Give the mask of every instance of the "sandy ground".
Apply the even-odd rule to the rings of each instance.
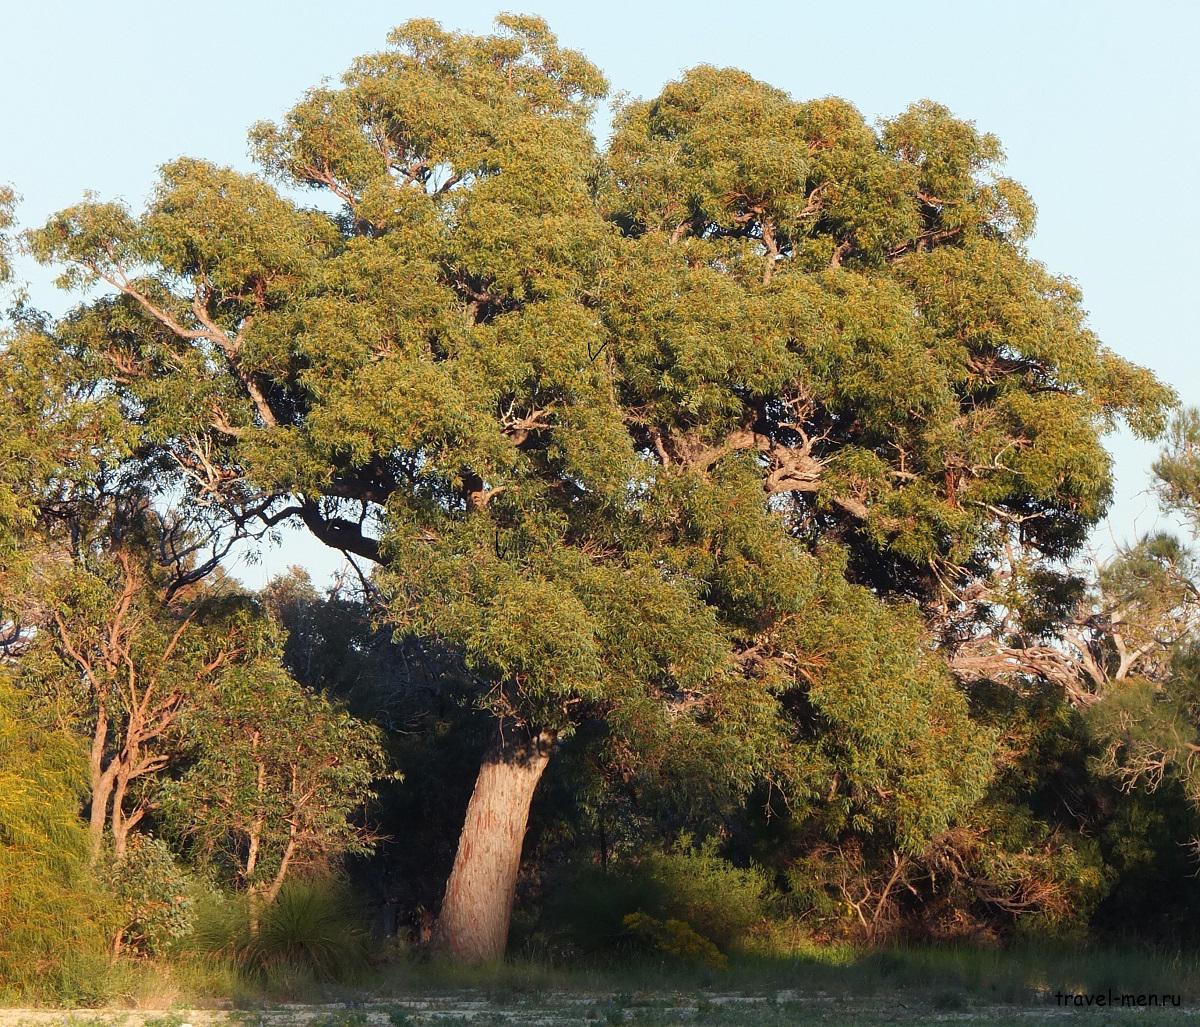
[[[94,1010],[0,1009],[0,1027],[227,1027],[452,1027],[456,1025],[531,1027],[597,1027],[622,1023],[656,1025],[688,1024],[697,1021],[730,1027],[818,1023],[823,1024],[869,1025],[890,1023],[987,1025],[1059,1023],[1076,1011],[1049,1006],[952,1009],[916,1009],[872,999],[850,1002],[820,993],[781,992],[754,996],[714,993],[675,995],[549,994],[494,1001],[477,992],[335,1005],[280,1005],[261,1010]],[[1200,1023],[1200,1010],[1154,1010],[1105,1011],[1107,1023]]]

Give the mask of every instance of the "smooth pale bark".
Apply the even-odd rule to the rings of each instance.
[[[481,766],[468,807],[456,855],[432,941],[434,946],[459,961],[474,963],[494,962],[503,959],[531,801],[550,756],[556,736],[546,731],[533,736],[509,730],[490,748]]]
[[[111,769],[98,775],[93,775],[92,780],[89,819],[89,840],[90,860],[93,866],[98,862],[103,850],[104,838],[104,829],[107,821],[109,801],[115,784],[115,774]]]
[[[113,840],[113,855],[116,862],[122,862],[126,856],[128,834],[131,826],[124,814],[124,805],[128,781],[126,773],[118,772],[116,788],[114,792],[111,819],[111,829]]]
[[[111,767],[105,769],[103,765],[103,755],[108,732],[108,723],[105,706],[101,701],[94,731],[89,758],[90,782],[89,838],[90,846],[90,858],[93,865],[98,861],[102,850],[104,826],[107,818],[108,804],[114,784],[115,768]]]
[[[129,836],[133,829],[144,817],[146,810],[145,806],[140,804],[129,814],[125,814],[125,799],[129,782],[133,776],[123,767],[118,769],[117,784],[113,797],[111,825],[114,846],[113,851],[114,859],[119,862],[125,858]]]

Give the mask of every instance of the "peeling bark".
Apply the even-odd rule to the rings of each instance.
[[[453,867],[431,943],[457,960],[476,964],[503,959],[531,800],[549,759],[555,736],[548,731],[533,735],[523,734],[500,736],[485,756],[470,800]]]

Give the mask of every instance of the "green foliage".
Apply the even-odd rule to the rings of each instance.
[[[1157,944],[1194,945],[1200,899],[1200,882],[1195,875],[1195,861],[1189,847],[1180,844],[1180,839],[1200,836],[1200,814],[1177,783],[1167,782],[1152,794],[1139,789],[1122,796],[1100,839],[1104,863],[1112,878],[1111,887],[1096,911],[1091,924],[1093,934],[1135,936]]]
[[[176,944],[179,951],[217,957],[234,957],[249,933],[249,908],[245,896],[231,891],[201,886],[194,894],[194,912],[191,931]]]
[[[592,867],[578,869],[559,884],[549,897],[542,919],[550,933],[564,933],[577,947],[590,952],[618,949],[629,944],[632,935],[658,946],[694,947],[701,959],[741,941],[768,913],[767,877],[757,868],[741,869],[718,855],[715,838],[696,846],[686,835],[671,849],[647,852],[635,861],[620,864],[607,871]],[[629,917],[638,917],[631,926]]]
[[[1195,569],[1184,545],[1148,538],[1088,582],[1066,569],[1112,498],[1111,462],[1101,438],[1121,421],[1143,438],[1161,431],[1174,393],[1105,347],[1088,326],[1077,287],[1029,257],[1034,202],[1003,170],[1000,141],[928,100],[872,127],[843,99],[799,100],[738,70],[695,67],[650,99],[618,102],[611,141],[600,151],[588,123],[608,84],[538,18],[503,14],[492,34],[465,35],[416,19],[250,138],[262,174],[245,174],[188,156],[165,165],[143,211],[87,197],[24,238],[83,302],[56,323],[23,312],[0,353],[0,551],[4,624],[33,624],[14,676],[41,711],[92,742],[92,850],[109,824],[122,873],[123,937],[151,952],[182,930],[166,848],[137,834],[151,826],[246,899],[216,950],[258,973],[344,974],[356,945],[334,900],[292,880],[295,868],[324,873],[376,847],[363,815],[385,774],[384,735],[341,704],[384,724],[430,794],[396,802],[397,838],[430,841],[430,863],[447,862],[453,838],[430,838],[457,807],[461,770],[481,724],[554,736],[594,793],[576,797],[574,815],[627,816],[617,868],[554,899],[577,943],[642,941],[712,962],[764,915],[767,879],[688,843],[629,861],[628,838],[703,824],[722,831],[741,860],[761,851],[807,906],[880,938],[925,898],[935,924],[1063,926],[1111,883],[1077,824],[1103,820],[1096,769],[1126,787],[1169,779],[1196,795]],[[302,523],[318,541],[372,563],[369,615],[295,577],[252,598],[215,571],[234,542],[263,538],[286,521]],[[1194,515],[1199,420],[1180,416],[1158,470],[1167,501]],[[1066,700],[1086,706],[1093,754]],[[0,239],[10,224],[11,193],[0,191]],[[1049,680],[1055,698],[1025,702]]]
[[[762,919],[766,911],[767,887],[765,876],[757,867],[739,868],[718,855],[715,838],[696,845],[686,835],[670,850],[649,854],[638,863],[636,874],[643,875],[663,896],[645,911],[684,920],[699,933],[722,947],[726,947],[743,937]]]
[[[11,264],[10,241],[7,234],[13,224],[13,209],[17,198],[11,187],[0,185],[0,285],[9,279],[11,272]]]
[[[198,710],[214,708],[249,668],[271,666],[276,644],[275,629],[249,598],[226,587],[218,574],[213,582],[198,581],[173,553],[198,549],[172,518],[151,512],[144,498],[136,493],[130,497],[82,505],[70,527],[75,546],[68,548],[53,533],[38,541],[47,550],[28,578],[14,575],[0,581],[3,597],[19,610],[32,610],[33,631],[17,668],[22,687],[90,745],[88,796],[91,852],[98,856],[107,824],[116,860],[122,860],[131,833],[158,804],[157,790],[182,758],[187,719]]]
[[[111,901],[110,913],[116,926],[116,935],[120,947],[151,955],[163,953],[169,945],[189,932],[193,923],[193,903],[190,878],[165,841],[151,836],[135,836],[122,860],[111,860],[101,875]]]
[[[1159,495],[1165,506],[1184,514],[1191,520],[1195,530],[1200,531],[1200,410],[1191,408],[1179,412],[1171,424],[1166,447],[1153,468]]]
[[[795,770],[809,791],[809,799],[829,836],[848,829],[892,838],[900,850],[917,852],[979,801],[992,776],[995,735],[970,719],[965,699],[939,665],[926,654],[919,621],[910,610],[884,608],[858,590],[834,587],[823,619],[796,625],[797,642],[810,654],[809,688],[793,700],[811,709],[810,736],[797,748]]]
[[[689,923],[676,919],[659,920],[639,911],[626,915],[623,919],[624,926],[635,936],[651,943],[655,950],[667,956],[689,962],[701,963],[714,969],[726,969],[729,960],[712,942],[697,932]]]
[[[1085,326],[1076,290],[1030,260],[1020,244],[1032,227],[1032,203],[998,172],[999,142],[934,103],[920,103],[875,130],[841,100],[797,101],[741,72],[696,68],[652,100],[623,104],[607,154],[596,153],[585,121],[607,86],[583,57],[562,49],[539,19],[500,17],[496,35],[469,37],[417,20],[394,31],[388,50],[359,59],[338,86],[312,90],[280,124],[255,128],[254,148],[269,176],[324,192],[342,209],[329,215],[298,206],[266,181],[189,159],[169,164],[146,212],[86,201],[28,236],[39,258],[67,266],[67,284],[107,283],[117,295],[87,305],[63,330],[63,341],[107,369],[137,426],[187,472],[176,484],[259,518],[299,517],[323,540],[380,561],[393,624],[458,645],[492,713],[569,733],[576,708],[599,703],[615,725],[665,734],[664,697],[695,699],[678,730],[702,727],[681,747],[749,782],[767,770],[788,730],[770,708],[775,681],[743,653],[778,648],[785,620],[822,620],[824,610],[754,585],[813,575],[804,542],[836,534],[849,548],[847,575],[889,593],[935,600],[940,573],[997,559],[1006,524],[1021,516],[1026,544],[1050,557],[1068,556],[1103,512],[1111,489],[1100,433],[1122,415],[1141,432],[1155,431],[1171,393],[1103,348]],[[939,813],[906,812],[906,832],[927,836],[978,789],[979,759],[969,755],[963,779],[938,782]],[[695,492],[719,503],[721,528],[705,527]],[[745,711],[737,748],[720,724],[732,709]],[[711,547],[728,532],[753,535],[752,549]],[[924,783],[948,768],[925,753]],[[613,644],[633,629],[643,653]],[[357,526],[344,513],[356,501],[364,516]]]
[[[69,986],[78,967],[103,949],[104,896],[87,868],[86,836],[77,814],[85,783],[85,756],[76,740],[63,731],[47,729],[29,714],[28,697],[13,686],[6,669],[0,669],[0,995],[14,988],[18,994],[46,995],[60,986]]]
[[[166,857],[160,842],[126,859],[132,831],[149,816],[193,844],[192,855],[218,859],[244,885],[273,897],[291,867],[328,863],[369,848],[369,833],[357,818],[385,768],[378,732],[293,679],[281,667],[282,632],[256,599],[232,587],[220,574],[186,559],[201,546],[172,513],[154,513],[135,495],[130,513],[119,500],[83,516],[74,524],[75,550],[66,552],[52,536],[41,543],[49,550],[31,575],[3,579],[3,593],[16,609],[31,609],[38,620],[18,663],[17,681],[37,702],[88,741],[93,750],[88,788],[92,851],[98,854],[107,822],[117,867],[155,878],[158,871],[142,862]],[[153,897],[131,895],[127,920],[138,948],[157,947],[156,931],[131,909]]]
[[[1200,809],[1200,770],[1196,759],[1200,746],[1200,570],[1194,550],[1195,538],[1185,541],[1167,533],[1145,536],[1100,569],[1096,590],[1106,606],[1115,610],[1108,636],[1102,639],[1109,663],[1117,666],[1112,680],[1087,712],[1088,723],[1102,750],[1096,758],[1096,768],[1128,792],[1138,787],[1154,793],[1167,779],[1179,785],[1192,803]],[[1200,530],[1197,483],[1200,479],[1200,413],[1187,409],[1177,415],[1167,439],[1167,447],[1154,466],[1158,493],[1166,508]]]
[[[29,533],[40,513],[67,494],[91,494],[93,481],[104,467],[128,454],[134,430],[121,418],[118,401],[99,386],[92,369],[76,353],[66,352],[39,317],[24,313],[15,325],[0,325],[0,570],[15,573],[27,568]]]
[[[296,975],[325,981],[346,979],[361,971],[368,959],[367,939],[360,926],[357,909],[343,887],[336,881],[320,878],[286,883],[274,903],[259,912],[257,927],[252,924],[250,906],[246,901],[213,893],[198,905],[194,932],[184,943],[184,949],[231,959],[242,971],[268,981]]]
[[[262,661],[230,674],[216,702],[195,708],[184,723],[191,766],[178,778],[164,787],[161,799],[165,818],[200,858],[234,871],[234,881],[271,903],[292,868],[326,867],[344,855],[369,853],[372,842],[368,831],[354,818],[374,795],[372,784],[384,775],[384,755],[377,731],[325,698],[300,686],[276,664]]]

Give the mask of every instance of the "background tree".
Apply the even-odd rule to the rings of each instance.
[[[1166,446],[1153,468],[1160,500],[1165,508],[1183,517],[1195,531],[1200,532],[1200,410],[1192,408],[1180,411],[1172,422]]]
[[[11,275],[9,231],[14,223],[13,210],[16,200],[15,194],[11,187],[0,185],[0,283],[7,282]]]
[[[688,423],[648,423],[647,444],[660,438],[668,460],[702,466],[748,450],[771,468],[765,488],[786,500],[799,530],[818,537],[834,533],[851,547],[850,573],[884,591],[918,597],[931,613],[957,607],[954,590],[991,571],[1008,542],[1023,552],[1052,558],[1073,553],[1106,505],[1112,482],[1100,435],[1121,415],[1143,436],[1159,431],[1171,392],[1100,345],[1085,325],[1077,291],[1030,259],[1022,244],[1033,228],[1033,205],[1019,185],[995,173],[1002,155],[997,141],[933,103],[918,103],[874,133],[848,103],[831,99],[800,103],[740,72],[700,67],[650,101],[631,104],[621,113],[610,149],[613,214],[640,240],[646,263],[670,268],[676,291],[638,294],[635,278],[624,291],[647,325],[623,321],[618,328],[688,400],[685,411],[704,401],[721,411],[723,437],[700,437]],[[628,272],[654,284],[659,274],[632,262]]]
[[[234,866],[238,881],[249,893],[254,929],[262,909],[275,901],[291,870],[308,868],[329,869],[344,855],[369,853],[374,839],[355,817],[373,796],[372,785],[384,775],[384,756],[376,730],[295,683],[276,662],[263,660],[241,667],[223,682],[219,700],[189,712],[185,725],[192,762],[185,773],[167,789],[165,816],[206,860]]]
[[[0,572],[9,576],[27,571],[30,559],[48,533],[61,539],[70,535],[69,523],[80,506],[96,503],[99,493],[111,491],[122,463],[131,451],[131,432],[114,399],[79,360],[50,335],[46,320],[20,308],[16,322],[0,325]],[[0,646],[21,645],[19,609],[9,606],[3,612],[4,631]]]
[[[89,833],[93,861],[99,858],[106,834],[111,839],[116,860],[123,858],[130,831],[149,813],[156,799],[146,785],[170,765],[180,745],[181,716],[188,708],[212,701],[221,675],[239,660],[252,659],[263,646],[263,626],[217,590],[195,589],[172,604],[164,601],[165,575],[140,533],[147,525],[138,516],[131,524],[108,518],[101,523],[101,534],[73,556],[53,552],[40,561],[32,579],[42,613],[36,634],[21,662],[20,685],[55,711],[61,725],[87,737],[89,746]]]
[[[999,588],[1014,557],[1040,579],[1017,608],[1039,610],[1048,635],[1060,627],[1051,605],[1058,561],[1071,558],[1107,505],[1111,473],[1099,438],[1115,417],[1124,416],[1144,435],[1160,428],[1170,392],[1102,348],[1086,328],[1075,289],[1030,260],[1022,244],[1033,226],[1033,206],[1017,184],[997,176],[999,144],[935,104],[919,103],[874,132],[841,100],[799,103],[739,72],[701,68],[620,114],[610,149],[609,208],[644,256],[621,265],[620,290],[611,304],[617,360],[631,360],[625,382],[639,386],[645,445],[666,468],[713,476],[723,463],[755,456],[772,509],[781,512],[791,537],[818,546],[834,539],[847,549],[844,576],[887,596],[915,598],[950,664],[964,679],[1020,676],[1022,687],[1042,672],[1028,659],[1014,676],[992,648],[1010,642],[1003,616],[1018,594]],[[1058,810],[1046,822],[1009,803],[1020,718],[1003,697],[976,688],[973,709],[996,732],[994,800],[957,819],[942,820],[907,848],[887,844],[888,811],[874,810],[833,835],[818,829],[842,803],[869,793],[841,766],[824,768],[826,807],[796,815],[801,877],[812,878],[811,856],[823,850],[868,935],[896,913],[892,901],[936,880],[967,880],[984,905],[1009,912],[1068,911],[1079,891],[1101,894],[1100,880],[1076,853],[1055,843]],[[923,796],[955,795],[952,775],[927,779]],[[966,767],[985,730],[980,724],[957,741]],[[881,726],[856,705],[846,720],[850,729]],[[884,677],[885,711],[906,693]],[[957,849],[972,870],[961,874],[945,856]],[[990,658],[968,674],[966,660],[985,649]],[[820,722],[816,732],[828,745],[838,734]],[[669,383],[676,403],[662,402],[661,383]],[[811,714],[807,703],[794,706],[803,725]],[[881,767],[899,763],[891,747]]]
[[[1164,533],[1143,539],[1103,568],[1099,577],[1112,609],[1098,625],[1096,644],[1105,646],[1116,670],[1089,710],[1089,718],[1105,747],[1097,760],[1101,770],[1114,776],[1127,790],[1142,786],[1153,793],[1169,778],[1179,783],[1193,805],[1200,805],[1200,578],[1191,544]],[[1154,466],[1158,491],[1166,509],[1194,529],[1200,524],[1200,412],[1186,409],[1175,419],[1166,449]]]
[[[282,661],[295,680],[344,704],[354,715],[377,726],[384,735],[391,765],[401,769],[404,777],[380,780],[371,818],[379,837],[369,860],[348,860],[346,868],[358,892],[374,910],[374,929],[387,937],[410,924],[417,938],[427,940],[452,864],[465,810],[490,732],[487,714],[477,708],[473,683],[459,653],[437,640],[408,635],[399,638],[380,610],[374,585],[366,592],[348,576],[337,577],[324,591],[315,587],[306,572],[295,568],[269,582],[262,594],[265,605],[287,634]]]

